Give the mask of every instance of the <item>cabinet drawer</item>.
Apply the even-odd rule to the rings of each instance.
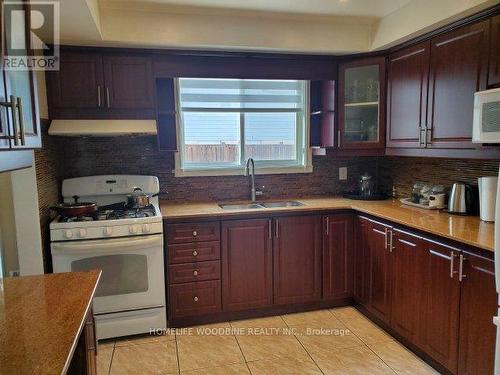
[[[221,311],[221,286],[220,279],[216,281],[208,281],[170,285],[169,290],[170,309],[169,310],[172,315],[170,318],[174,318],[188,316],[201,315],[211,313],[216,313]]]
[[[193,263],[168,265],[168,272],[169,284],[173,284],[191,282],[210,280],[216,280],[220,279],[220,273],[221,269],[219,260],[214,261],[200,262]]]
[[[168,245],[168,258],[169,264],[186,263],[198,262],[199,261],[216,260],[220,259],[220,244],[217,240],[212,242],[204,242]]]
[[[172,224],[167,226],[167,238],[168,244],[177,243],[212,241],[218,241],[220,238],[220,222],[209,222],[207,223],[196,223]]]

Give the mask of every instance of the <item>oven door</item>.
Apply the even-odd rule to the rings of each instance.
[[[72,272],[101,269],[102,273],[94,300],[94,313],[98,314],[163,306],[165,306],[163,248],[163,235],[157,235],[99,240],[89,240],[51,243],[54,272]]]

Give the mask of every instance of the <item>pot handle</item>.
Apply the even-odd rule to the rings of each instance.
[[[77,195],[72,196],[73,200],[74,198],[74,202],[75,206],[77,204],[80,197]]]

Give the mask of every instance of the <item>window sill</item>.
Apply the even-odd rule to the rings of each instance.
[[[189,170],[175,169],[174,172],[175,177],[197,177],[220,176],[240,176],[245,174],[245,168],[229,168],[225,169],[223,168],[217,169],[212,169],[200,170]],[[255,174],[258,175],[281,174],[288,174],[309,173],[313,172],[313,165],[309,165],[304,167],[264,167],[255,169]]]

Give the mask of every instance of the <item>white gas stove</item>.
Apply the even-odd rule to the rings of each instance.
[[[99,210],[93,215],[76,217],[57,217],[50,225],[51,248],[54,272],[84,271],[91,269],[101,269],[102,273],[94,301],[94,311],[98,339],[108,338],[148,332],[166,327],[163,249],[163,234],[162,217],[157,196],[159,192],[159,183],[157,178],[152,176],[106,175],[63,180],[62,191],[64,202],[71,203],[76,195],[83,201],[96,202]],[[139,188],[151,197],[149,206],[137,209],[126,206],[127,195],[132,193],[135,188]]]

